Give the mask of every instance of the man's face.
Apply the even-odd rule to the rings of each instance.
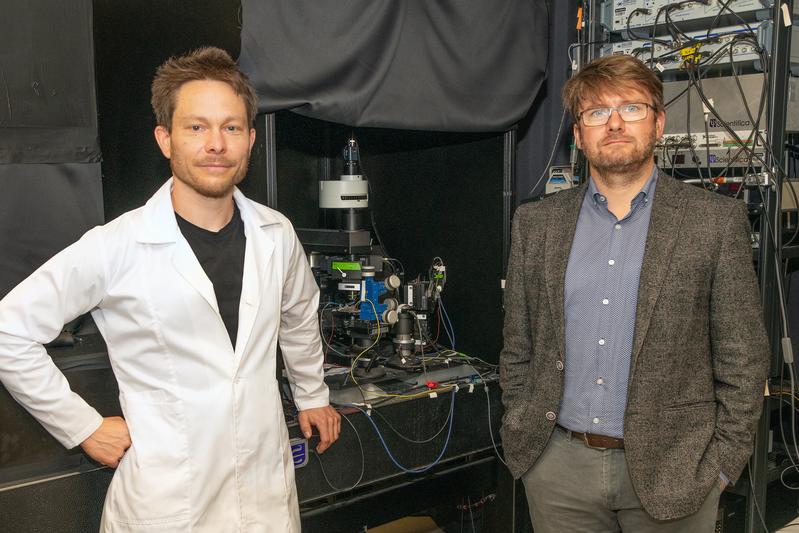
[[[598,126],[585,126],[580,120],[573,127],[577,147],[583,150],[592,168],[602,173],[633,173],[651,162],[657,140],[663,133],[665,113],[656,113],[651,107],[643,120],[632,122],[625,122],[616,111],[612,112],[607,124]],[[580,108],[581,112],[591,108],[609,106],[616,106],[627,103],[641,103],[652,104],[652,98],[639,90],[631,89],[619,94],[607,91],[582,104]]]
[[[162,126],[157,126],[155,130],[156,139],[165,157],[169,158],[173,176],[201,195],[210,198],[221,198],[230,194],[234,188],[246,175],[250,153],[255,137],[255,130],[250,128],[243,99],[227,83],[210,80],[198,80],[185,83],[178,91],[172,121],[171,131]]]

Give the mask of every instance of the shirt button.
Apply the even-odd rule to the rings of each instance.
[[[559,360],[556,362],[556,366],[557,370],[561,371],[564,369],[564,365],[562,361]]]
[[[550,411],[545,414],[546,419],[551,421],[555,420],[556,416],[554,412]]]
[[[608,262],[609,265],[612,266],[615,264],[615,260],[611,259]]]
[[[596,384],[601,385],[605,382],[603,380],[602,378],[598,378],[596,381]]]
[[[609,299],[606,298],[602,300],[602,304],[604,305],[608,305],[609,303]]]
[[[599,199],[601,202],[605,202],[606,200],[606,199],[602,194],[601,196],[600,194]]]
[[[596,417],[592,419],[592,421],[594,424],[598,424],[600,422],[599,418]]]
[[[605,345],[605,339],[599,339],[598,342],[599,345],[601,346]]]
[[[621,229],[621,225],[617,223],[618,224],[615,224],[614,228],[617,230]]]

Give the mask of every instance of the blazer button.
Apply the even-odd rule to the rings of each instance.
[[[559,360],[556,362],[556,366],[557,370],[561,371],[564,369],[564,365],[562,361]]]
[[[546,418],[551,421],[554,421],[556,417],[556,415],[554,412],[550,411],[545,414],[545,416]]]

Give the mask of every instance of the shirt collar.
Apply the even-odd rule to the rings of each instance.
[[[653,170],[639,193],[631,200],[631,208],[635,208],[641,204],[648,205],[654,193],[658,171],[657,166],[653,165]],[[594,178],[590,176],[588,186],[588,193],[594,207],[598,207],[599,205],[606,206],[607,202],[606,198],[597,190]]]

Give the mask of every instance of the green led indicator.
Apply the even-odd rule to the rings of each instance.
[[[331,268],[335,270],[348,271],[360,271],[361,267],[360,263],[356,262],[333,261],[331,264]]]

